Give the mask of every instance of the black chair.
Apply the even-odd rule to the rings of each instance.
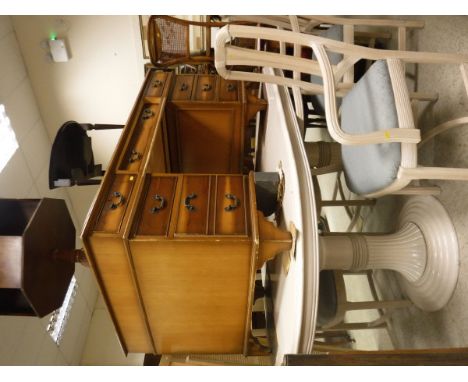
[[[92,179],[92,178],[103,176],[102,165],[94,163],[94,159],[91,142],[91,138],[85,133],[89,130],[99,130],[123,128],[123,125],[96,124],[83,124],[73,121],[69,121],[61,126],[55,138],[52,148],[49,169],[49,188],[52,189],[59,187],[79,185],[93,185],[100,184],[100,179]]]

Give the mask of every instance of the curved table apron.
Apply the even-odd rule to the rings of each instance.
[[[287,91],[282,87],[272,84],[265,84],[266,97],[269,104],[264,130],[258,141],[257,171],[279,171],[284,177],[284,193],[282,207],[282,224],[287,230],[292,222],[297,230],[295,257],[288,259],[287,252],[269,264],[269,269],[274,268],[270,276],[275,278],[273,292],[273,314],[276,337],[276,364],[282,364],[283,354],[300,353],[310,353],[312,350],[318,302],[319,260],[319,241],[312,179],[300,130],[297,128],[297,124]],[[266,72],[273,69],[265,68]],[[286,271],[284,263],[288,264]],[[289,103],[289,107],[283,106]]]

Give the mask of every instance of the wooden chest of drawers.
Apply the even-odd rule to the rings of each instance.
[[[242,83],[222,80],[216,76],[175,76],[171,73],[152,71],[147,76],[86,221],[82,236],[88,260],[94,272],[125,352],[156,353],[248,353],[253,291],[256,270],[277,252],[291,247],[291,235],[266,222],[257,210],[253,174],[241,174],[242,142],[246,108]],[[205,140],[209,130],[220,135],[208,145]],[[203,117],[209,120],[196,124],[188,123],[191,118],[198,120]],[[230,118],[229,122],[218,116],[224,114]],[[225,120],[225,125],[216,123]]]

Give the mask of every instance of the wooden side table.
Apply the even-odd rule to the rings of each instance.
[[[73,254],[75,246],[75,229],[64,200],[44,198],[45,199],[0,199],[0,315],[22,315],[43,317],[61,306],[75,269],[74,261],[69,261],[64,254]]]

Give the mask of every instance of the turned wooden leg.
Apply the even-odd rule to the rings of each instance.
[[[72,249],[70,250],[56,250],[52,253],[52,257],[56,260],[66,261],[68,262],[75,263],[79,263],[84,266],[89,267],[89,264],[83,249]]]

